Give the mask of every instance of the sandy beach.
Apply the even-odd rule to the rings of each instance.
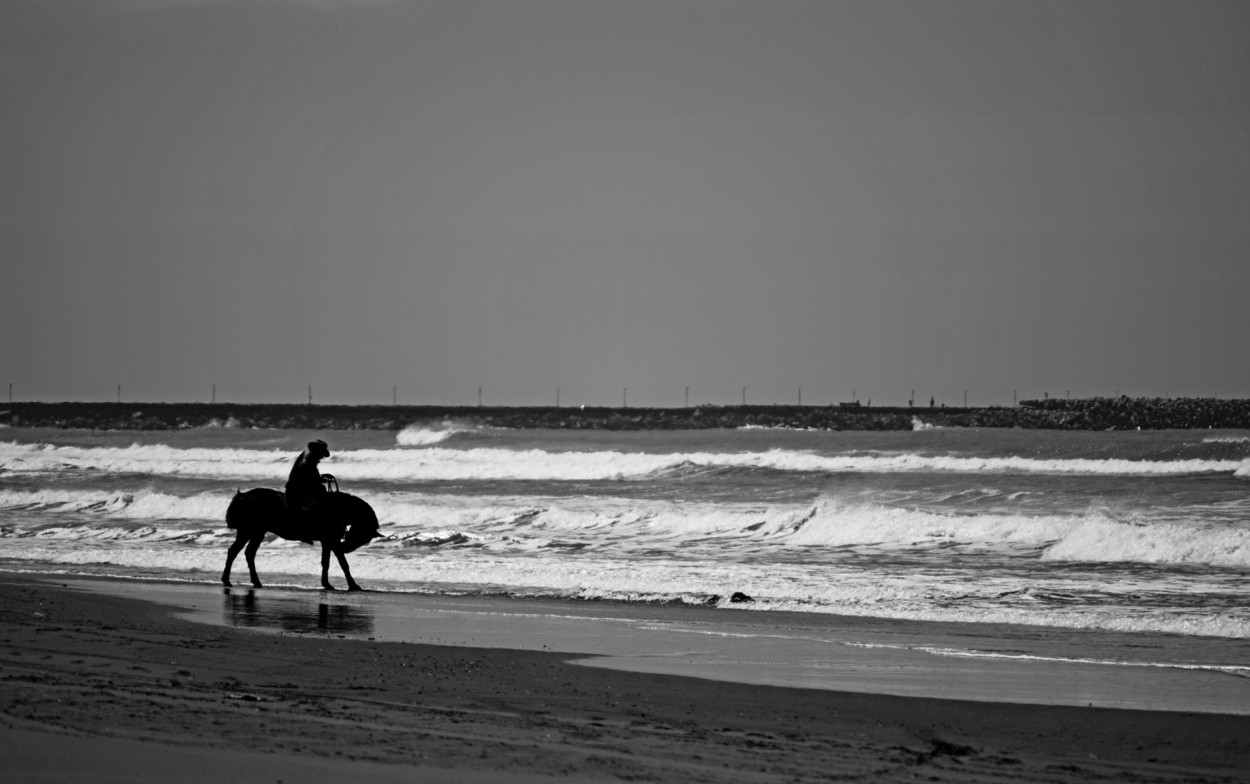
[[[717,0],[180,0],[0,1],[0,252],[3,262],[0,404],[0,784],[246,782],[967,782],[989,784],[1250,784],[1250,378],[1232,358],[1250,354],[1250,1],[850,0],[770,3]]]
[[[81,582],[6,575],[0,581],[0,760],[8,780],[22,782],[273,781],[459,781],[595,780],[768,782],[836,779],[986,781],[1242,781],[1250,767],[1250,716],[1049,706],[905,697],[748,684],[575,665],[584,654],[375,641],[316,630],[317,618],[309,618],[309,632],[279,634],[187,621],[168,606],[83,589]]]

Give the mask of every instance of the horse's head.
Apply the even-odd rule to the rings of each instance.
[[[344,553],[349,553],[368,543],[379,535],[379,523],[373,510],[367,502],[353,496],[347,496],[350,501],[350,512],[347,516],[349,523],[343,537],[342,548]]]

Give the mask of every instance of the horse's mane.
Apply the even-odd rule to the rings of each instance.
[[[348,527],[353,530],[367,531],[375,535],[379,531],[380,525],[376,515],[371,506],[362,499],[348,493],[341,492],[330,495],[339,498],[338,503],[352,507],[351,522]]]

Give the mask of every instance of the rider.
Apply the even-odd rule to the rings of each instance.
[[[322,440],[318,439],[308,443],[308,448],[296,458],[285,487],[285,500],[288,513],[293,517],[304,518],[299,520],[302,526],[306,521],[308,513],[328,492],[324,483],[335,480],[331,474],[319,474],[318,463],[321,459],[331,457],[328,445]]]

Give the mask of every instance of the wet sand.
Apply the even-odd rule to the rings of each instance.
[[[573,781],[772,782],[852,778],[877,781],[1079,782],[1112,778],[1145,782],[1245,781],[1250,767],[1250,716],[1213,713],[1114,709],[900,696],[731,682],[579,665],[587,653],[385,641],[370,627],[355,630],[311,614],[304,627],[277,634],[186,620],[172,607],[86,589],[83,582],[0,575],[0,766],[8,782],[291,781],[409,781],[492,782],[560,779]]]

